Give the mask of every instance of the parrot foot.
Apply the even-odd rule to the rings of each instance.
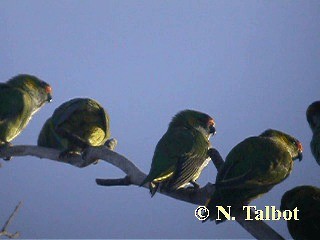
[[[100,159],[93,159],[95,160],[91,163],[94,165],[98,164],[99,160]]]
[[[14,145],[9,142],[2,142],[4,143],[0,143],[0,151],[5,151],[8,147],[12,147]],[[3,158],[3,160],[8,161],[10,161],[12,158],[12,156],[7,156]]]
[[[82,155],[78,152],[77,152],[70,150],[65,150],[61,152],[60,151],[59,158],[62,159],[76,157],[80,156]]]
[[[149,188],[151,196],[152,197],[154,196],[158,189],[159,185],[159,183],[155,182],[150,182],[149,184]],[[161,191],[161,186],[160,189]]]
[[[190,186],[186,188],[186,189],[194,191],[197,191],[200,187],[201,186],[194,181],[190,181],[190,185],[191,184],[194,186]]]
[[[116,147],[118,142],[117,141],[115,138],[110,138],[112,139],[108,139],[105,143],[104,146],[105,146],[111,150],[114,151]]]
[[[191,185],[192,184],[194,189],[196,190],[200,188],[200,185],[198,184],[194,181],[190,181]]]
[[[81,156],[84,162],[86,162],[86,165],[94,164],[95,166],[99,161],[99,159],[87,159],[88,152],[90,152],[90,148],[93,146],[87,146],[83,148],[82,151]]]

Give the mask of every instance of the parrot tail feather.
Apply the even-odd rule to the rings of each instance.
[[[215,192],[211,198],[207,200],[206,205],[209,211],[209,217],[205,220],[203,220],[203,222],[208,221],[206,220],[210,219],[210,221],[215,221],[216,224],[219,224],[227,220],[227,218],[221,212],[219,215],[217,206],[221,206],[227,211],[228,211],[227,204],[223,200],[223,199],[217,190],[217,192],[216,192]],[[233,206],[230,208],[233,209]]]
[[[148,182],[149,182],[149,188],[151,196],[152,197],[154,196],[158,189],[159,185],[159,183],[151,180],[149,178],[151,177],[147,176],[142,182],[143,183],[140,183],[139,187],[143,186],[144,185]]]
[[[153,197],[157,191],[159,186],[159,183],[155,182],[150,182],[149,186],[151,197]]]

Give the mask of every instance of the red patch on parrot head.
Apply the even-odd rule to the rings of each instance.
[[[215,124],[215,123],[214,119],[210,118],[209,117],[208,124],[210,126],[214,126]]]
[[[301,153],[303,151],[303,147],[302,143],[298,141],[297,144],[298,149]]]
[[[209,133],[213,134],[213,136],[216,132],[215,125],[215,120],[214,122],[213,118],[210,117],[207,124],[208,124],[209,129]]]
[[[45,88],[46,93],[48,94],[52,93],[52,89],[50,85],[47,85]]]

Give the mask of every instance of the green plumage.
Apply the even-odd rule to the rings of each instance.
[[[320,165],[320,101],[316,101],[309,106],[306,112],[307,120],[312,131],[313,135],[310,144],[311,151],[318,164]]]
[[[200,175],[203,168],[207,165],[209,160],[207,152],[210,145],[209,140],[210,136],[215,133],[214,122],[212,118],[208,115],[203,113],[191,110],[186,110],[178,113],[171,122],[167,131],[159,141],[156,147],[152,161],[151,169],[148,175],[141,185],[150,182],[150,191],[153,196],[157,190],[159,184],[161,183],[161,190],[172,191],[183,187],[191,182],[194,186],[198,186],[195,182]]]
[[[51,88],[48,84],[34,76],[30,75],[22,74],[14,77],[5,83],[0,83],[0,145],[6,145],[21,133],[21,132],[27,125],[35,113],[47,102],[51,101]]]
[[[217,218],[216,206],[231,206],[231,210],[236,211],[240,209],[245,205],[267,192],[274,186],[287,178],[292,170],[293,164],[293,160],[297,158],[302,159],[302,146],[300,142],[294,138],[282,132],[274,130],[268,130],[257,137],[249,137],[234,147],[227,156],[225,162],[218,173],[216,180],[216,190],[207,203],[207,207],[210,212],[210,219],[213,220]]]
[[[59,106],[54,112],[52,116],[46,121],[38,137],[38,145],[40,146],[59,149],[59,150],[72,153],[81,153],[86,146],[100,146],[104,144],[110,136],[109,119],[109,115],[99,103],[94,100],[86,98],[77,98],[68,101]]]
[[[298,220],[291,220],[287,221],[288,229],[293,239],[319,239],[320,227],[320,189],[316,187],[312,186],[300,186],[292,189],[288,191],[283,195],[280,208],[282,211],[287,210],[294,210],[296,207],[298,210]]]

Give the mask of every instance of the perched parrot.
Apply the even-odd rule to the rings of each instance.
[[[320,101],[316,101],[309,106],[306,112],[307,120],[312,131],[313,135],[310,145],[312,153],[318,164],[320,165]]]
[[[284,194],[282,198],[280,207],[281,211],[289,210],[292,211],[296,208],[298,209],[298,220],[294,220],[292,217],[287,223],[288,229],[293,239],[319,239],[320,227],[320,189],[316,187],[312,186],[300,186],[292,189],[288,191]]]
[[[104,144],[110,136],[110,131],[109,124],[110,122],[108,113],[104,109],[99,103],[92,99],[84,98],[75,98],[64,103],[57,108],[49,119],[45,123],[38,137],[38,145],[40,146],[58,149],[62,151],[60,157],[68,156],[76,154],[76,155],[81,154],[84,149],[89,146],[100,146]]]
[[[175,115],[170,123],[167,131],[160,140],[157,145],[153,157],[150,171],[148,175],[141,184],[141,186],[148,182],[150,182],[149,186],[151,195],[154,195],[160,183],[161,183],[160,189],[163,190],[170,191],[178,189],[183,187],[190,183],[195,187],[199,187],[196,181],[204,168],[208,163],[210,159],[207,153],[210,146],[209,138],[215,133],[215,123],[212,117],[204,113],[192,110],[184,110]]]
[[[5,83],[0,83],[0,147],[3,147],[11,145],[11,141],[20,134],[23,129],[27,126],[32,117],[46,102],[50,102],[52,99],[52,90],[50,85],[34,76],[25,74],[21,74],[12,78]],[[4,160],[10,160],[9,156]]]
[[[231,214],[236,213],[240,210],[242,211],[242,206],[248,204],[253,200],[272,189],[272,187],[281,182],[288,177],[292,170],[293,166],[293,160],[298,159],[302,160],[302,145],[298,140],[291,136],[280,131],[269,129],[262,133],[260,136],[250,137],[241,142],[232,149],[227,156],[225,161],[218,173],[216,179],[216,190],[208,201],[206,205],[209,210],[209,216],[210,220],[216,220],[216,224],[225,220],[219,215],[221,221],[217,220],[217,210],[216,206],[222,206],[227,210],[227,206],[231,206]]]

